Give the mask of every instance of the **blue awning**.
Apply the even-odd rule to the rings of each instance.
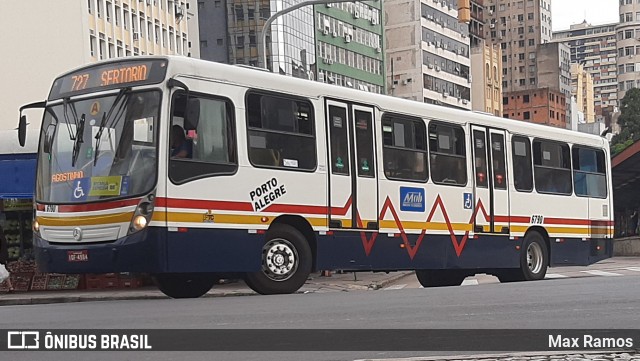
[[[6,155],[0,155],[0,199],[15,198],[33,198],[35,185],[36,163],[36,154],[16,154]]]

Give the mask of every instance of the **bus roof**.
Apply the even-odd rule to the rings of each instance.
[[[605,138],[595,135],[539,124],[503,118],[484,113],[462,110],[379,94],[366,92],[354,89],[263,71],[259,68],[251,69],[245,66],[237,66],[181,56],[138,56],[134,59],[146,58],[151,59],[169,59],[167,76],[190,76],[225,82],[253,88],[293,94],[310,98],[326,97],[337,99],[348,99],[356,102],[375,105],[382,111],[391,111],[421,117],[427,119],[442,120],[461,124],[470,123],[509,130],[511,133],[522,134],[549,139],[557,139],[572,143],[577,143],[599,147],[603,147],[608,143]],[[132,60],[129,56],[118,60]],[[109,60],[101,63],[117,60]]]

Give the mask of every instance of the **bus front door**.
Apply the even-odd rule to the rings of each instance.
[[[329,227],[341,229],[361,229],[378,230],[378,194],[376,174],[376,161],[374,129],[374,112],[373,108],[333,101],[326,101],[328,136],[329,163],[328,167],[329,181]]]
[[[492,233],[509,234],[509,199],[506,169],[506,159],[505,148],[506,134],[504,130],[491,129],[480,126],[471,126],[471,133],[474,157],[474,167],[475,175],[474,180],[475,202],[475,208],[474,233]]]

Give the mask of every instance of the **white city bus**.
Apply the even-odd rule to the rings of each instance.
[[[609,145],[602,137],[379,95],[245,68],[181,57],[137,57],[107,61],[76,69],[57,78],[47,100],[21,108],[45,107],[40,137],[35,202],[34,242],[37,264],[42,271],[63,273],[142,272],[153,274],[160,290],[172,297],[197,297],[207,292],[220,277],[242,277],[254,291],[262,294],[291,293],[299,289],[313,270],[383,271],[414,270],[424,287],[459,285],[465,277],[481,272],[496,275],[502,282],[543,279],[548,266],[587,265],[612,256],[613,215]],[[21,137],[23,142],[26,118],[21,116]]]

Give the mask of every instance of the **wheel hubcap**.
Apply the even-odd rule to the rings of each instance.
[[[543,255],[541,247],[538,243],[530,243],[527,249],[527,261],[530,272],[534,274],[538,274],[542,270],[543,264]]]
[[[262,268],[265,275],[272,280],[277,281],[284,281],[288,279],[296,272],[298,265],[298,255],[294,246],[288,241],[284,239],[274,239],[267,242],[263,248],[263,263]]]

